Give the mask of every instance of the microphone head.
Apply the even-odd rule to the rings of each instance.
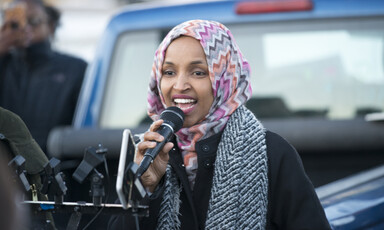
[[[182,128],[184,121],[184,112],[179,108],[174,106],[166,108],[162,113],[161,112],[160,119],[163,119],[164,121],[172,126],[174,130],[174,132],[176,132]]]

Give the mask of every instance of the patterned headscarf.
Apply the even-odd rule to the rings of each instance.
[[[246,102],[251,97],[252,93],[250,82],[250,68],[248,63],[243,56],[232,35],[229,29],[217,22],[204,20],[191,20],[178,25],[171,30],[164,39],[156,51],[152,70],[148,96],[148,113],[153,120],[157,120],[162,111],[166,108],[165,102],[160,87],[160,83],[162,75],[162,67],[166,51],[171,42],[175,39],[181,36],[189,36],[197,39],[200,43],[205,53],[209,71],[209,75],[212,85],[214,100],[210,109],[204,120],[190,127],[183,128],[176,133],[178,145],[182,152],[187,174],[193,188],[195,178],[197,170],[197,155],[195,149],[195,143],[200,140],[205,139],[223,130],[230,116],[238,107]]]

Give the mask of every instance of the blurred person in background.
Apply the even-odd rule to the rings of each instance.
[[[42,0],[18,0],[10,3],[2,11],[3,23],[0,30],[0,106],[19,115],[26,124],[32,135],[45,153],[48,134],[53,127],[71,124],[79,93],[82,83],[87,64],[84,60],[54,51],[50,46],[60,19],[60,12],[55,7],[46,5]]]

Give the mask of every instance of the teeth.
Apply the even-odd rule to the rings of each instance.
[[[174,99],[174,102],[180,104],[187,104],[196,102],[196,100],[192,99]]]

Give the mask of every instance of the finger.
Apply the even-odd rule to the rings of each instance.
[[[164,137],[160,134],[156,132],[146,132],[144,135],[144,141],[153,141],[162,142],[164,139]]]
[[[145,152],[148,148],[154,148],[156,146],[156,142],[144,141],[142,142],[140,142],[137,146],[137,150],[134,156],[134,161],[136,164],[140,164],[144,156]]]
[[[162,151],[160,151],[159,155],[156,157],[158,158],[163,162],[168,162],[169,158],[169,151],[173,148],[174,144],[172,142],[168,142],[163,148]]]
[[[153,132],[155,131],[162,125],[163,121],[162,119],[159,120],[152,123],[149,130]]]
[[[145,151],[146,150],[150,148],[154,148],[155,147],[157,143],[153,141],[142,141],[144,142],[140,142],[137,147],[138,147],[138,150],[139,154],[143,155]]]
[[[168,155],[168,154],[173,147],[174,147],[174,143],[170,142],[166,143],[166,144],[163,148],[162,152],[160,153],[164,153]]]

